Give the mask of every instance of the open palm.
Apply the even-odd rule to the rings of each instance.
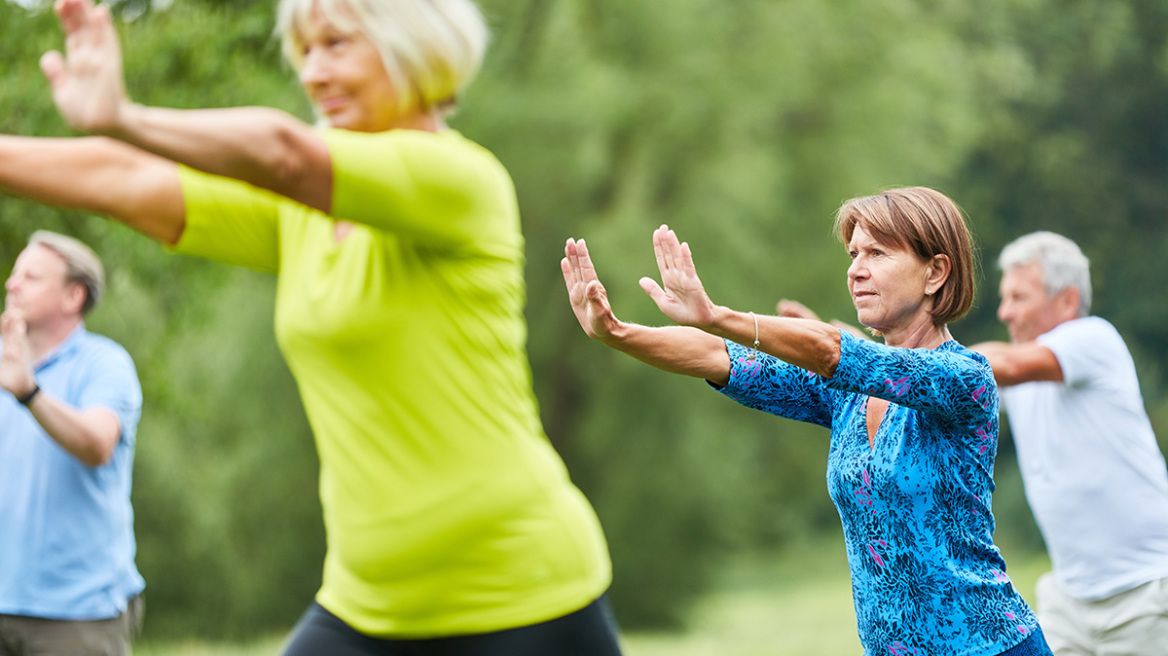
[[[95,6],[91,0],[57,0],[54,7],[65,34],[65,54],[55,51],[48,52],[41,58],[41,67],[51,86],[54,101],[66,122],[75,129],[92,133],[106,133],[116,129],[124,105],[128,102],[124,88],[121,51],[108,7],[104,5]]]
[[[661,277],[661,284],[648,277],[640,279],[640,284],[665,315],[679,325],[702,327],[713,321],[715,306],[709,298],[696,272],[689,245],[679,241],[676,235],[668,226],[663,225],[653,233],[654,249]]]
[[[603,341],[607,341],[620,324],[613,312],[607,298],[607,293],[597,276],[584,241],[569,239],[565,247],[565,257],[560,262],[571,305],[578,321],[588,336]]]

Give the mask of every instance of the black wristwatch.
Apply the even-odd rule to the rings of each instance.
[[[27,407],[41,391],[39,386],[34,380],[34,386],[32,390],[26,395],[22,397],[17,398],[18,402]]]

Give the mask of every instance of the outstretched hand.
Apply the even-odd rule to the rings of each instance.
[[[819,316],[812,310],[800,302],[788,299],[781,299],[776,306],[777,314],[782,317],[806,319],[820,321]],[[847,332],[852,335],[865,340],[871,340],[870,336],[857,327],[837,319],[833,319],[829,322],[833,327]]]
[[[820,320],[818,315],[808,307],[798,301],[787,299],[782,299],[776,303],[776,311],[778,316],[792,318],[798,318],[814,320]]]
[[[689,245],[679,241],[675,233],[665,225],[661,225],[653,234],[654,250],[662,280],[660,285],[653,279],[647,277],[640,279],[640,285],[665,315],[679,325],[702,327],[713,322],[715,306],[709,298],[696,272]]]
[[[28,394],[35,385],[35,379],[31,364],[32,356],[27,334],[27,327],[23,318],[13,311],[9,310],[0,315],[0,339],[3,343],[0,353],[0,387],[17,397]]]
[[[606,290],[598,279],[584,240],[568,239],[565,248],[565,257],[560,262],[571,305],[578,321],[588,336],[606,342],[621,323],[615,316],[608,301]]]
[[[48,52],[41,58],[40,65],[51,86],[54,102],[65,121],[75,129],[92,133],[110,133],[118,128],[122,112],[129,103],[124,87],[121,50],[108,6],[93,4],[92,0],[56,0],[54,8],[65,34],[65,54],[55,51]]]

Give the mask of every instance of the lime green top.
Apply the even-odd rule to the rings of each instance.
[[[453,131],[434,133],[404,130],[367,134],[331,130],[324,133],[334,165],[333,217],[241,183],[181,168],[187,223],[176,251],[278,274],[275,320],[276,338],[295,378],[316,439],[321,464],[320,489],[328,546],[318,603],[366,634],[420,637],[486,632],[544,621],[584,607],[610,584],[611,568],[599,521],[541,430],[525,349],[523,246],[515,192],[509,174],[491,153]],[[334,217],[358,224],[340,241],[335,240]]]

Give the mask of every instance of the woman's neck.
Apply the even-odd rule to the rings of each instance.
[[[443,113],[436,110],[431,110],[426,112],[414,112],[403,116],[392,124],[389,129],[408,129],[432,132],[439,132],[447,128]]]
[[[931,349],[936,348],[942,344],[953,339],[946,325],[938,326],[932,323],[931,317],[926,321],[918,322],[913,325],[898,331],[888,332],[884,334],[886,345],[904,348],[922,348]]]

